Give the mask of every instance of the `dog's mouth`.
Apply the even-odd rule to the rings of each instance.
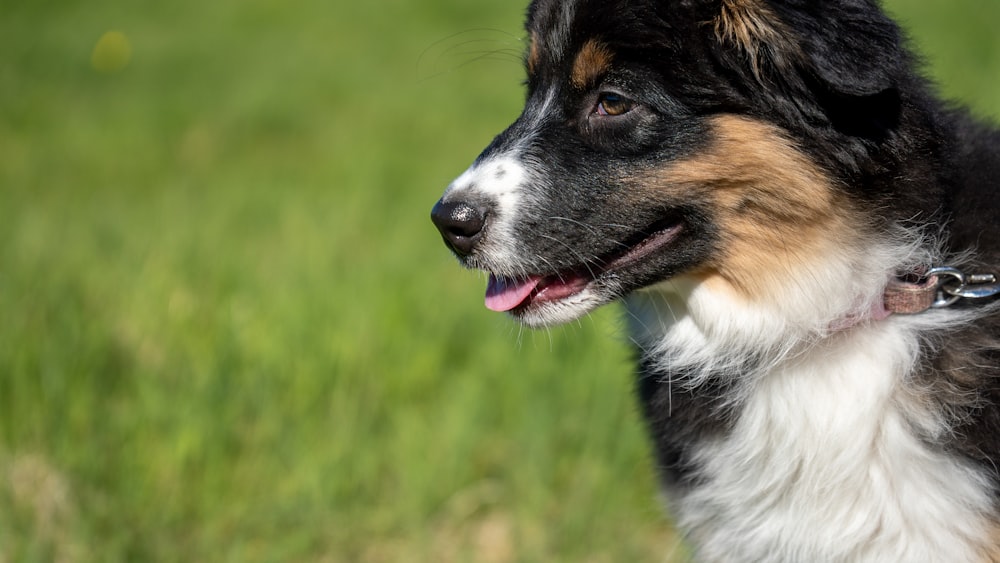
[[[624,249],[558,272],[545,274],[536,274],[515,278],[504,277],[490,272],[485,299],[485,306],[494,311],[511,313],[517,315],[522,314],[533,308],[570,299],[593,285],[595,281],[617,275],[674,242],[681,230],[681,223],[672,220],[657,223],[639,233],[631,243],[624,244]]]

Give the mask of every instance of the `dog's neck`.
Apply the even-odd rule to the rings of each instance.
[[[660,448],[666,487],[679,523],[708,560],[723,560],[723,554],[740,553],[755,561],[823,560],[840,553],[838,560],[973,560],[980,547],[977,542],[988,534],[986,514],[992,501],[982,476],[967,463],[935,447],[936,438],[951,431],[945,413],[937,412],[909,378],[920,358],[918,319],[902,315],[804,339],[794,326],[781,335],[781,319],[693,283],[677,282],[637,294],[627,299],[632,335],[643,356],[647,416]],[[718,401],[720,385],[726,387],[725,402]]]

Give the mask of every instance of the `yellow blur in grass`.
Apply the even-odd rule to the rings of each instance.
[[[130,63],[132,48],[126,35],[120,31],[108,31],[101,36],[96,43],[91,54],[91,66],[98,72],[109,74],[121,71]]]

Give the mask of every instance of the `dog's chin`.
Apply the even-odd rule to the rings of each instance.
[[[553,273],[528,275],[512,278],[490,273],[485,302],[486,307],[494,311],[507,313],[521,323],[531,327],[546,327],[573,321],[604,305],[621,297],[636,285],[628,280],[638,277],[637,273],[648,267],[647,262],[652,256],[667,251],[675,242],[681,230],[680,223],[672,223],[649,230],[634,244],[624,250],[591,263]]]
[[[549,327],[570,322],[580,318],[603,305],[613,301],[619,297],[618,292],[612,290],[599,280],[593,280],[572,294],[556,298],[546,298],[544,289],[535,299],[531,299],[506,312],[513,318],[524,325],[534,328]]]

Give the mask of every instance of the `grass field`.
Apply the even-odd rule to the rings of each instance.
[[[602,562],[683,560],[686,555],[658,501],[650,456],[632,399],[629,361],[614,307],[560,330],[526,332],[482,307],[483,277],[458,269],[428,221],[429,209],[444,187],[520,109],[521,4],[481,0],[347,2],[254,0],[176,1],[165,3],[65,0],[5,3],[0,14],[0,563],[59,561]],[[983,115],[1000,116],[1000,4],[978,0],[895,0],[890,7],[908,22],[948,95],[968,100]]]

